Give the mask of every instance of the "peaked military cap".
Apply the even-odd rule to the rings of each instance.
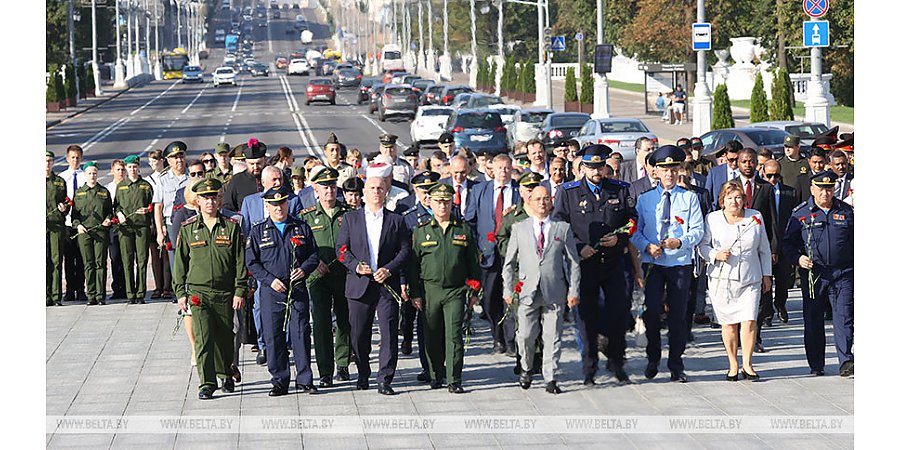
[[[45,156],[53,158],[55,158],[55,156],[54,152],[50,151],[51,150],[47,150],[46,149]]]
[[[651,164],[657,167],[671,167],[676,166],[683,162],[686,158],[684,151],[673,145],[663,145],[653,153],[651,157]]]
[[[246,159],[247,144],[241,143],[232,148],[230,154],[232,159],[240,161]]]
[[[527,172],[521,176],[518,182],[522,186],[532,188],[537,186],[543,181],[543,177],[540,173],[534,172]]]
[[[582,162],[590,167],[591,166],[605,165],[606,160],[612,152],[611,148],[602,144],[592,144],[581,149],[576,155],[581,156]]]
[[[185,153],[187,149],[187,145],[181,141],[173,141],[166,146],[164,152],[165,157],[170,157]]]
[[[271,203],[276,204],[281,203],[288,200],[290,195],[290,191],[286,185],[279,185],[281,186],[269,188],[262,195],[262,199],[267,203]]]
[[[835,185],[838,178],[837,174],[830,170],[818,174],[813,176],[810,180],[812,185],[817,186],[821,188],[834,188]]]
[[[192,187],[192,192],[198,195],[217,195],[222,187],[222,183],[218,179],[214,178],[207,178],[201,180]]]
[[[380,135],[379,140],[382,145],[391,145],[395,144],[397,140],[397,136],[392,134],[387,133]]]
[[[328,167],[324,167],[312,176],[310,181],[317,184],[324,185],[335,185],[338,177],[338,173],[335,169]]]
[[[443,201],[449,201],[453,199],[454,193],[453,188],[449,185],[441,183],[437,183],[430,188],[428,192],[432,200]]]
[[[428,190],[432,186],[437,183],[440,177],[438,173],[431,171],[426,170],[416,175],[411,179],[411,183],[414,187],[423,189]]]
[[[454,138],[452,134],[448,132],[444,132],[439,136],[438,143],[442,144],[447,143],[452,143],[454,142]]]

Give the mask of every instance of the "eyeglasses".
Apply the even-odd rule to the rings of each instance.
[[[205,171],[199,171],[197,172],[189,172],[189,176],[192,177],[201,177],[205,175]]]
[[[727,158],[725,159],[729,162],[734,162],[738,161],[738,158],[736,157],[734,158]]]
[[[779,174],[777,173],[773,173],[769,174],[764,174],[764,177],[769,178],[775,178],[779,176]]]
[[[201,161],[205,164],[214,164],[215,162],[215,160],[213,159],[208,159]]]

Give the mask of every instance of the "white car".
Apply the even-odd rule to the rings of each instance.
[[[236,73],[234,69],[230,67],[218,67],[213,73],[213,83],[215,88],[222,84],[227,84],[236,85]]]
[[[225,34],[226,36],[225,30],[220,28],[215,31],[214,42],[219,43],[224,43],[225,39]]]
[[[523,109],[516,113],[511,123],[507,125],[508,132],[509,146],[514,147],[517,142],[526,142],[531,139],[536,137],[541,129],[541,125],[548,114],[553,113],[553,110],[545,108],[530,108]]]
[[[488,106],[489,109],[496,110],[500,113],[502,122],[507,126],[512,123],[515,118],[516,113],[521,112],[521,107],[517,105],[511,104],[494,104]]]
[[[658,139],[639,118],[605,118],[603,119],[593,119],[586,122],[574,137],[579,143],[580,147],[590,144],[603,144],[620,153],[625,160],[633,160],[635,156],[635,141],[640,138],[647,138],[658,143]]]
[[[233,54],[226,54],[226,55],[223,60],[223,65],[226,66],[233,66],[236,62],[236,56]]]
[[[447,121],[454,110],[450,107],[445,106],[427,105],[419,107],[413,120],[410,125],[410,133],[412,141],[420,143],[427,142],[436,142],[445,129]]]
[[[309,64],[305,58],[297,58],[291,60],[289,64],[287,73],[290,75],[296,74],[309,75],[310,68]]]

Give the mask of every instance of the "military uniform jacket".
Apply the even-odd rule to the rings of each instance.
[[[103,221],[112,217],[113,210],[111,197],[109,191],[98,183],[92,188],[87,184],[82,185],[75,193],[75,198],[73,199],[72,220],[72,226],[76,228],[81,225],[89,229],[100,225]]]
[[[236,220],[225,217],[219,214],[211,231],[204,223],[201,215],[194,216],[183,223],[176,240],[175,258],[172,281],[177,297],[186,297],[193,286],[221,292],[234,292],[234,296],[244,297],[247,288],[248,274],[245,264],[245,250],[240,225]]]
[[[115,214],[120,212],[127,217],[126,223],[119,225],[129,228],[140,228],[147,227],[151,222],[151,218],[152,214],[133,214],[137,209],[149,206],[152,202],[153,198],[153,186],[146,180],[140,177],[134,182],[129,177],[118,184],[113,205]]]
[[[843,274],[852,271],[854,250],[854,212],[853,207],[834,197],[831,209],[826,212],[819,208],[811,197],[794,209],[787,224],[784,239],[784,255],[792,265],[799,265],[800,255],[810,256],[814,264],[813,271],[816,276],[822,276],[826,279],[834,279]],[[807,242],[810,248],[807,252]]]
[[[496,243],[500,255],[506,255],[508,245],[511,234],[512,226],[517,223],[529,217],[524,208],[523,202],[520,201],[513,210],[505,214],[502,220],[501,225],[496,235]]]
[[[233,169],[230,169],[226,172],[222,171],[218,165],[213,171],[207,174],[207,178],[214,178],[219,180],[225,186],[231,179],[233,175]]]
[[[553,217],[570,224],[575,238],[576,248],[579,253],[585,245],[595,246],[599,254],[591,258],[602,262],[621,257],[629,239],[628,233],[618,234],[618,241],[614,247],[602,247],[596,246],[601,238],[612,231],[623,226],[632,218],[636,218],[635,201],[629,194],[628,183],[611,179],[603,179],[600,186],[599,199],[593,192],[585,179],[567,183],[562,185],[556,196]]]
[[[48,229],[62,229],[65,225],[66,216],[68,211],[64,212],[60,212],[58,208],[58,204],[66,202],[67,193],[65,181],[59,176],[52,172],[46,179],[46,223]]]
[[[337,166],[332,167],[326,161],[325,166],[335,169],[338,173],[337,185],[342,186],[345,181],[349,179],[357,176],[357,170],[352,166],[346,163],[347,162],[340,161]]]
[[[781,166],[781,173],[783,182],[788,185],[796,189],[800,187],[797,185],[798,177],[802,174],[807,174],[809,171],[809,165],[807,160],[802,157],[796,160],[790,160],[787,156],[783,156],[777,160]]]
[[[329,217],[319,201],[315,205],[304,209],[300,211],[300,217],[309,227],[313,238],[318,249],[318,256],[319,260],[329,265],[330,273],[341,273],[346,272],[344,266],[333,262],[338,258],[336,244],[344,214],[350,211],[349,207],[342,203],[336,202],[335,209],[333,217]]]
[[[287,286],[290,280],[290,273],[293,268],[300,268],[307,276],[315,270],[319,262],[319,249],[308,224],[301,220],[288,216],[283,233],[279,231],[271,218],[252,227],[248,237],[247,244],[246,259],[247,267],[264,288],[269,288],[274,280],[278,279]],[[302,289],[306,287],[305,281],[301,280],[293,286]],[[300,245],[296,245],[291,240],[298,240]]]
[[[404,221],[410,232],[412,234],[418,226],[428,223],[432,218],[432,213],[420,203],[416,203],[415,206],[405,210],[402,214]]]
[[[460,288],[465,286],[465,282],[470,279],[480,280],[481,272],[478,260],[478,247],[474,234],[468,224],[452,217],[446,230],[442,229],[435,218],[413,231],[411,256],[407,270],[411,298],[422,298],[424,293],[424,283],[435,284],[444,288]]]

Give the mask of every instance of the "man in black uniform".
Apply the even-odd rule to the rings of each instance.
[[[258,193],[262,191],[261,174],[267,163],[266,154],[267,148],[265,144],[252,137],[248,142],[245,152],[246,158],[247,170],[239,173],[233,176],[224,191],[224,201],[223,208],[233,211],[239,212],[244,198],[248,195]]]
[[[607,353],[612,371],[621,383],[631,382],[624,369],[625,333],[630,321],[631,300],[627,296],[622,254],[628,242],[628,233],[611,234],[635,217],[634,202],[628,191],[628,183],[604,177],[601,172],[612,150],[604,145],[590,145],[581,150],[583,179],[563,184],[555,199],[554,218],[571,224],[581,261],[580,266],[582,273],[592,275],[582,277],[580,287],[580,303],[576,309],[576,317],[582,345],[582,357],[584,384],[593,386],[598,364],[598,335],[601,328],[606,328],[608,340]]]

